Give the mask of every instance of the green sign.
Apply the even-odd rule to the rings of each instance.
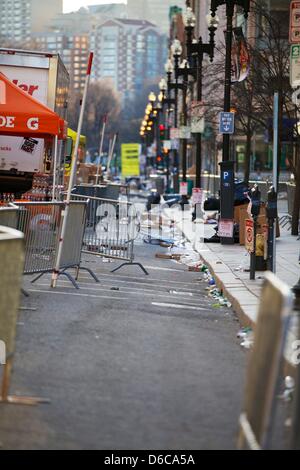
[[[295,59],[300,57],[300,45],[292,45],[291,48],[291,55],[292,59]]]

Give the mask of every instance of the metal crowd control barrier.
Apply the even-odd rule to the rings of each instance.
[[[19,215],[18,229],[24,233],[25,241],[25,259],[24,274],[44,273],[53,271],[56,254],[57,245],[59,238],[61,215],[64,208],[64,204],[59,202],[20,202],[18,205],[20,210]]]
[[[36,282],[43,274],[53,272],[55,265],[60,234],[61,230],[62,218],[65,205],[63,202],[18,202],[19,210],[18,229],[24,233],[25,243],[25,257],[24,274],[38,274],[40,275],[31,282]],[[59,274],[67,277],[75,288],[79,288],[76,280],[80,269],[88,271],[95,281],[100,282],[90,269],[81,266],[81,260],[83,237],[85,228],[87,201],[71,201],[69,215],[66,240],[63,247],[63,252]],[[76,279],[66,271],[71,268],[77,268]]]
[[[3,365],[3,370],[2,381],[0,381],[0,403],[30,405],[36,404],[43,401],[37,398],[14,396],[9,396],[9,389],[15,345],[16,329],[20,299],[21,283],[24,258],[24,238],[22,233],[8,227],[0,226],[0,257],[1,261],[0,280],[0,296],[1,300],[0,305],[0,365]]]
[[[88,184],[83,183],[74,187],[71,194],[85,196],[96,197],[104,199],[109,199],[117,201],[122,193],[126,196],[129,201],[129,186],[125,185],[110,183],[96,185]]]
[[[19,229],[25,233],[25,263],[24,274],[30,274],[39,273],[39,276],[32,280],[32,284],[39,279],[46,273],[53,272],[55,265],[65,203],[63,202],[51,202],[47,203],[43,202],[23,202],[19,204],[20,209]],[[88,201],[71,201],[66,236],[58,275],[62,275],[67,277],[76,289],[80,289],[76,281],[80,269],[88,272],[96,282],[100,282],[92,270],[81,265],[81,260],[83,237],[85,228],[86,212]],[[75,279],[71,274],[66,271],[71,268],[77,268]]]
[[[140,230],[140,224],[137,212],[134,205],[126,201],[119,201],[108,199],[78,195],[74,195],[71,197],[81,200],[89,200],[88,204],[86,224],[83,240],[83,252],[100,256],[107,258],[123,261],[123,263],[111,272],[115,272],[123,267],[127,265],[132,265],[139,266],[147,276],[148,273],[141,263],[134,262],[134,242]]]
[[[272,273],[267,273],[262,290],[257,322],[255,329],[254,345],[252,350],[247,373],[243,411],[240,417],[240,431],[238,443],[238,449],[248,447],[252,450],[270,449],[277,399],[279,392],[284,351],[293,303],[293,297],[290,289]]]

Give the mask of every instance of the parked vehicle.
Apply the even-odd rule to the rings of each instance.
[[[48,53],[0,48],[0,71],[8,77],[13,83],[31,96],[49,107],[66,120],[68,95],[69,91],[69,75],[59,55],[55,53]],[[51,172],[53,142],[42,139],[30,139],[30,145],[26,145],[26,138],[20,137],[0,136],[0,184],[3,191],[10,191],[16,193],[30,187],[35,172],[47,173]]]

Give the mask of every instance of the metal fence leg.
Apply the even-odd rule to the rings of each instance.
[[[28,298],[30,295],[26,290],[22,288],[21,291],[21,292],[24,296]]]
[[[95,281],[96,283],[100,283],[100,281],[93,271],[89,268],[85,267],[79,267],[78,270],[78,274],[76,280],[77,280],[79,273],[80,270],[84,270],[88,272]]]
[[[112,272],[113,273],[121,269],[122,267],[127,266],[131,266],[136,265],[134,266],[139,266],[146,275],[150,275],[149,274],[145,268],[143,267],[141,263],[136,263],[138,262],[134,263],[127,262],[123,263],[119,266],[110,272]]]
[[[36,278],[31,281],[31,283],[35,283],[37,281],[43,276],[45,276],[43,275],[47,273],[42,273],[40,274],[36,277]]]
[[[62,275],[67,277],[74,287],[78,290],[79,290],[79,287],[74,278],[70,274],[65,271],[62,271],[58,273],[58,276],[61,276]]]

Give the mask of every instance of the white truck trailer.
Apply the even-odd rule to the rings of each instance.
[[[60,115],[63,119],[67,120],[67,108],[69,89],[69,75],[58,53],[46,53],[35,51],[17,50],[0,48],[0,71],[6,75],[13,83]],[[37,172],[46,172],[51,170],[52,146],[42,139],[31,139],[30,145],[24,145],[24,137],[18,137],[0,136],[0,193],[8,191],[17,192],[30,186],[33,174]]]

